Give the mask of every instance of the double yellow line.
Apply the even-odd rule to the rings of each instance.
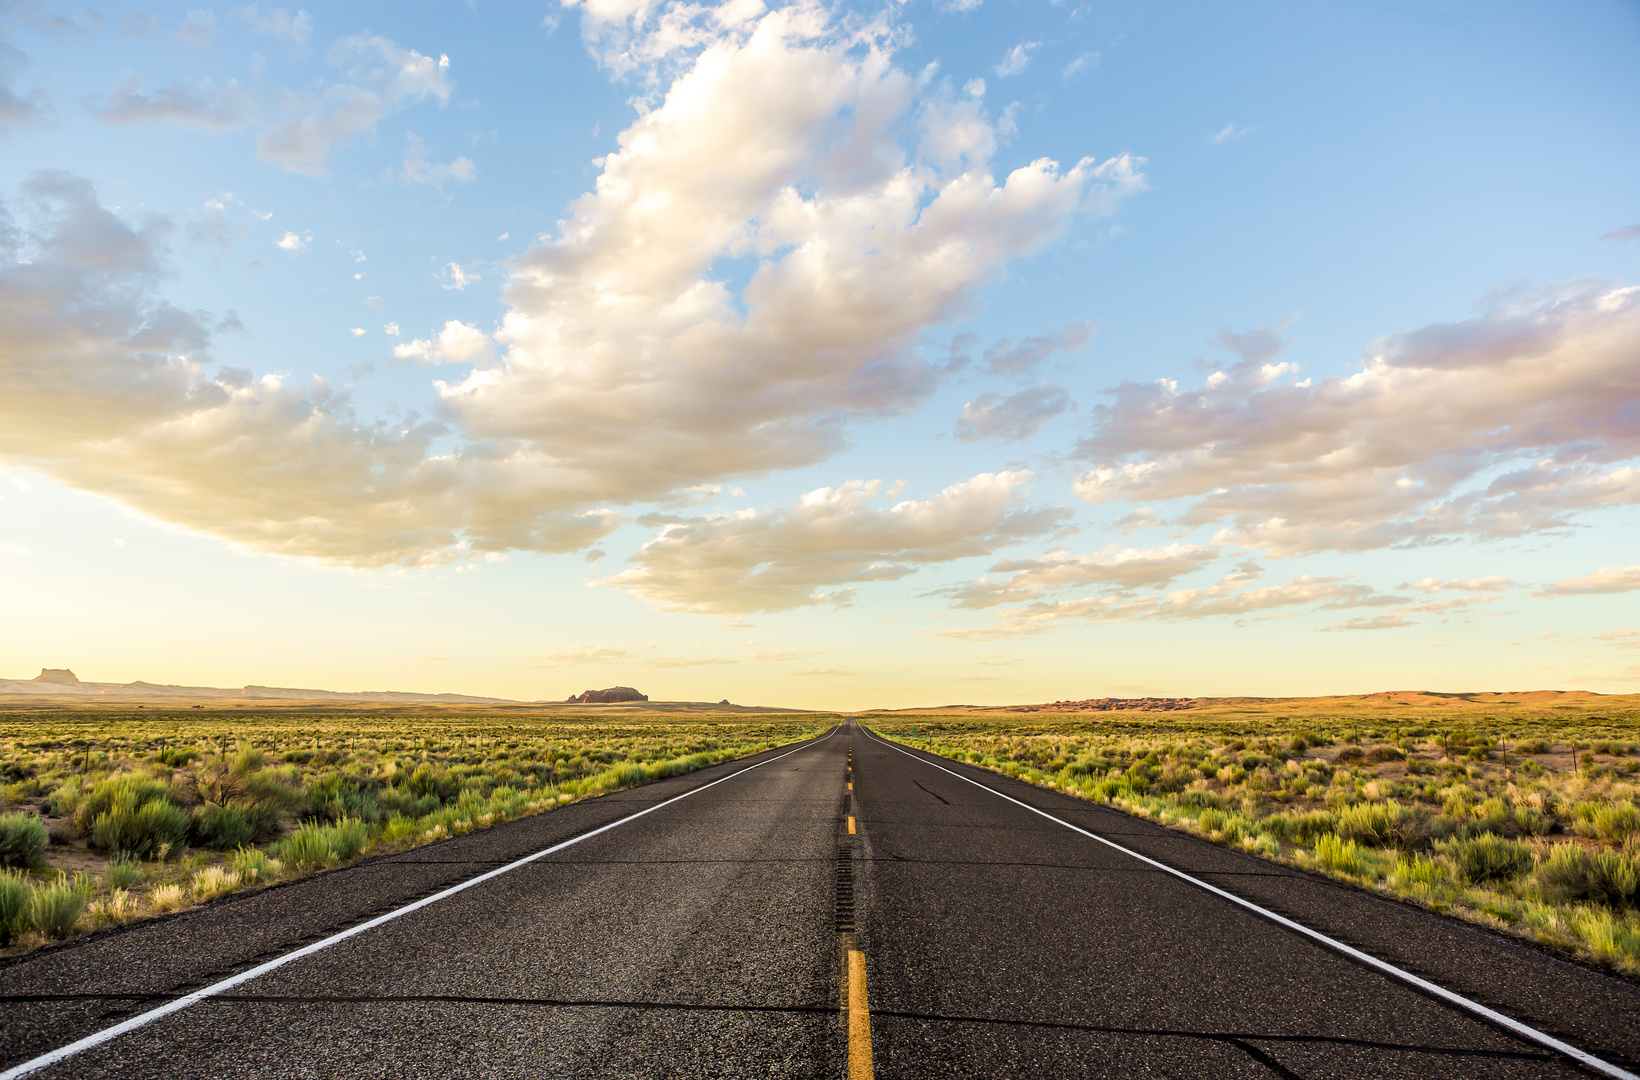
[[[844,1002],[848,1040],[848,1080],[873,1080],[874,1074],[865,959],[863,952],[855,947],[855,934],[843,934]],[[848,746],[847,792],[853,793],[852,742]],[[847,817],[847,833],[857,835],[856,817],[850,813]],[[852,793],[849,798],[852,805]]]

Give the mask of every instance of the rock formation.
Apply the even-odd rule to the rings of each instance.
[[[56,669],[42,668],[40,675],[32,681],[36,682],[75,686],[81,686],[81,682],[70,669]]]
[[[630,687],[619,686],[598,690],[588,690],[579,695],[572,695],[567,699],[567,703],[607,703],[648,701],[649,697]]]
[[[1199,706],[1198,700],[1181,698],[1148,698],[1111,698],[1057,701],[1050,704],[1018,707],[1010,711],[1027,712],[1078,712],[1101,711],[1176,711],[1193,709]]]

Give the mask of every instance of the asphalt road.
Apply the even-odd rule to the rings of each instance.
[[[40,1077],[784,1077],[845,1075],[849,1033],[839,1014],[845,945],[864,953],[875,1076],[1548,1077],[1591,1075],[1563,1058],[965,781],[963,775],[1294,919],[1632,1070],[1640,1059],[1640,988],[1491,933],[1298,874],[1065,796],[885,745],[856,730],[607,797],[41,952],[0,967],[0,1071],[364,921],[687,792],[699,793],[283,966],[33,1074]]]

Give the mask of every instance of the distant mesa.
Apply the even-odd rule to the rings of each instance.
[[[588,690],[579,695],[573,695],[566,699],[566,703],[611,703],[648,701],[649,697],[630,687],[619,686],[598,690]]]
[[[1187,710],[1199,707],[1200,701],[1196,699],[1147,697],[1143,698],[1109,698],[1057,701],[1050,704],[1019,707],[1012,711],[1027,712],[1080,712],[1103,711],[1174,711]]]
[[[726,698],[721,700],[718,704],[720,706],[731,706],[731,702]]]
[[[514,704],[505,699],[453,694],[428,694],[391,691],[342,692],[249,685],[239,688],[170,685],[137,681],[126,683],[84,682],[70,669],[43,668],[39,676],[30,680],[0,678],[0,695],[19,694],[49,700],[65,701],[82,698],[175,698],[208,699],[275,699],[293,701],[324,701],[344,703]]]

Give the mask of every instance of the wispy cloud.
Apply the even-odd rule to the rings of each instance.
[[[1243,125],[1227,124],[1222,128],[1206,136],[1206,142],[1213,145],[1222,145],[1239,139],[1255,130],[1258,125]]]
[[[284,39],[298,46],[305,46],[312,35],[313,21],[308,12],[299,9],[293,17],[286,8],[276,7],[263,11],[254,3],[237,10],[235,14],[249,22],[253,31],[257,33]]]
[[[1576,595],[1607,594],[1640,590],[1640,564],[1619,568],[1605,568],[1580,578],[1569,578],[1533,592],[1534,597],[1559,597]]]
[[[1021,75],[1030,65],[1032,53],[1040,47],[1040,42],[1021,42],[1012,48],[993,70],[1001,79]]]
[[[1096,51],[1089,51],[1081,54],[1068,63],[1062,71],[1062,78],[1070,80],[1098,66],[1102,58],[1100,53]]]

